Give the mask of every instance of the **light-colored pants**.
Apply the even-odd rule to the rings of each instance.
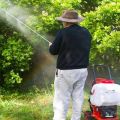
[[[54,117],[53,120],[66,120],[66,116],[68,109],[70,100],[72,97],[72,106],[73,110],[72,112],[72,116],[71,120],[80,120],[82,108],[83,100],[84,99],[83,94],[84,85],[87,77],[88,71],[87,73],[87,68],[82,68],[84,69],[80,69],[64,70],[59,70],[58,68],[58,75],[55,76],[54,88],[55,90],[53,104],[54,113]]]

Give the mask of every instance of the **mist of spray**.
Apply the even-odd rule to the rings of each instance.
[[[30,32],[34,33],[36,35],[41,38],[45,41],[49,43],[52,43],[50,42],[44,37],[40,34],[33,30],[33,29],[23,22],[18,18],[16,17],[12,14],[11,13],[11,12],[3,10],[4,9],[0,9],[1,13],[3,12],[2,17],[6,18],[9,23],[18,28],[18,30],[19,30],[26,36],[24,37],[28,37],[30,34]],[[14,9],[15,11],[15,8]]]
[[[49,71],[46,70],[51,67],[53,69],[54,69],[53,67],[54,63],[55,63],[53,58],[46,52],[46,47],[48,50],[48,43],[52,43],[51,42],[47,40],[47,39],[30,27],[25,23],[28,18],[30,18],[30,16],[32,16],[29,11],[29,9],[27,9],[15,6],[8,0],[10,7],[9,9],[4,9],[0,8],[0,16],[7,21],[10,25],[14,26],[17,30],[19,30],[21,34],[25,37],[26,37],[26,40],[33,45],[33,47],[37,50],[36,53],[37,58],[35,58],[33,62],[34,62],[34,66],[33,67],[31,71],[30,69],[30,72],[27,77],[35,82],[36,79],[36,81],[42,78],[39,78],[40,73],[46,73],[48,76],[48,78],[52,76],[50,75],[52,74],[48,75]],[[55,70],[50,70],[53,72]],[[33,76],[30,76],[31,75]],[[37,82],[36,83],[37,85]]]

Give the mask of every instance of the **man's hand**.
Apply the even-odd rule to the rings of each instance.
[[[49,47],[52,45],[52,44],[53,43],[49,42]]]

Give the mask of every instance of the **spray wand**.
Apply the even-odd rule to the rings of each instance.
[[[50,46],[52,43],[44,37],[35,31],[30,27],[20,20],[16,17],[12,15],[8,12],[2,9],[0,9],[0,10],[4,12],[9,16],[13,18],[23,25],[30,30],[35,34],[40,37],[45,41],[49,43]]]

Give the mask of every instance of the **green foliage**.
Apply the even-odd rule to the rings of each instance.
[[[19,75],[19,73],[15,73],[12,69],[12,72],[11,70],[9,74],[6,74],[5,79],[6,84],[8,84],[12,86],[13,85],[16,83],[18,84],[21,83],[22,79]]]
[[[48,1],[43,0],[39,1],[41,0],[24,0],[18,1],[14,0],[14,3],[18,5],[23,6],[27,8],[29,8],[29,9],[33,15],[29,17],[28,18],[26,21],[27,24],[37,31],[41,33],[42,32],[53,34],[57,32],[56,31],[62,26],[54,19],[59,16],[60,16],[63,10],[70,9],[75,9],[79,11],[79,7],[81,0],[61,0],[63,1],[59,0],[46,0]],[[32,8],[32,12],[31,10]]]
[[[102,0],[81,0],[81,2],[79,8],[82,14],[83,13],[93,11],[100,5]]]
[[[0,2],[0,7],[3,8],[7,8],[8,6],[8,1],[2,0]]]
[[[10,69],[13,65],[13,68],[17,66],[16,71],[19,71],[21,68],[21,72],[23,68],[23,72],[25,68],[25,70],[28,70],[29,66],[27,65],[26,67],[26,62],[29,60],[31,60],[30,56],[32,55],[31,48],[32,47],[27,44],[22,44],[25,43],[21,40],[23,39],[16,39],[14,35],[13,37],[11,37],[7,39],[7,43],[4,45],[2,53],[2,57],[4,58],[3,63],[4,63],[3,68],[7,68],[6,69],[10,67]],[[12,65],[12,66],[9,65],[13,64]]]
[[[119,50],[120,44],[120,20],[119,13],[120,3],[113,0],[109,1],[106,0],[102,2],[101,6],[100,6],[95,10],[97,11],[92,11],[88,13],[85,14],[86,18],[84,22],[81,24],[86,27],[90,30],[90,31],[93,37],[92,43],[91,60],[92,63],[103,63],[108,64],[114,66],[118,64],[120,57]]]
[[[6,40],[3,35],[2,37],[1,35],[0,39],[0,43],[1,47],[0,52],[1,59],[0,60],[0,69],[2,73],[2,79],[4,79],[5,84],[7,84],[9,86],[15,86],[13,85],[18,84],[22,82],[22,78],[21,78],[22,76],[21,75],[24,71],[29,70],[29,62],[31,59],[31,55],[33,54],[32,49],[32,47],[27,43],[18,37],[17,34],[13,34],[13,36],[7,38],[9,39]]]
[[[119,0],[64,0],[11,0],[14,5],[22,7],[28,9],[23,9],[29,11],[29,15],[24,19],[24,22],[33,29],[39,33],[44,33],[55,34],[62,26],[62,24],[58,24],[60,23],[55,20],[56,17],[60,16],[63,10],[68,9],[74,9],[76,10],[85,17],[85,21],[82,22],[81,25],[86,27],[91,33],[93,38],[92,42],[91,57],[91,63],[106,63],[113,66],[117,66],[120,61],[120,57],[119,53],[120,49],[120,33],[119,35],[120,27],[120,19],[119,15],[120,11],[120,5]],[[5,26],[1,22],[1,18],[0,20],[0,24],[1,28],[0,28],[2,36],[0,36],[0,45],[2,46],[0,49],[0,58],[1,56],[0,65],[1,63],[0,68],[2,71],[1,76],[5,79],[6,83],[10,84],[10,82],[18,83],[22,80],[21,75],[24,71],[29,69],[29,61],[31,60],[32,50],[31,46],[27,44],[21,36],[17,36],[13,33],[17,30],[13,27],[8,27],[10,26],[9,24]],[[7,4],[7,2],[3,2],[5,0],[0,1],[0,6],[6,8]],[[29,37],[35,42],[35,38],[30,35]],[[45,47],[45,43],[44,46],[40,40],[40,43]]]

